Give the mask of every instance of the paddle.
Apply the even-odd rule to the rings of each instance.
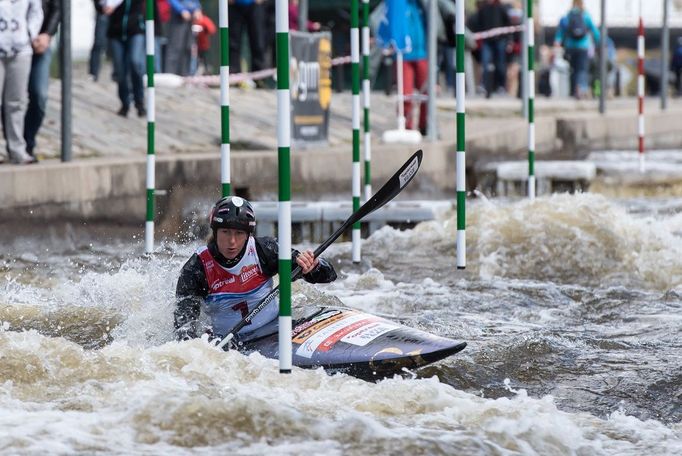
[[[422,150],[418,150],[407,161],[384,185],[383,187],[355,212],[326,240],[314,251],[315,258],[325,251],[333,242],[341,236],[346,229],[372,212],[380,208],[397,196],[416,174],[420,166],[423,156]],[[222,348],[246,325],[264,308],[276,298],[279,292],[279,286],[277,286],[235,326],[229,332],[217,346]],[[297,265],[292,271],[292,282],[302,273],[302,268]]]

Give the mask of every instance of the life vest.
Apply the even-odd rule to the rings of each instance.
[[[248,240],[244,254],[239,263],[230,268],[225,268],[218,263],[206,247],[201,248],[196,252],[203,266],[209,289],[208,295],[205,299],[205,309],[210,321],[214,334],[224,336],[252,310],[273,288],[273,279],[263,274],[254,239],[251,235]],[[249,334],[275,320],[278,315],[278,300],[274,299],[271,303],[255,316],[250,324],[246,325],[238,334],[248,339]]]

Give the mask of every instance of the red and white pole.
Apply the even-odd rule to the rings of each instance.
[[[640,0],[639,5],[639,16],[638,39],[637,43],[638,51],[638,79],[637,83],[638,99],[638,136],[639,156],[640,172],[644,172],[644,115],[644,97],[645,89],[644,68],[645,46],[644,27],[642,15],[642,2]]]

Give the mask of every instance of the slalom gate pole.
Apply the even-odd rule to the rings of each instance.
[[[292,268],[291,245],[291,205],[290,154],[291,131],[290,118],[289,52],[289,23],[288,0],[276,0],[276,52],[277,74],[278,160],[279,186],[279,208],[278,221],[280,296],[279,301],[279,373],[290,373],[292,368],[292,331],[291,296]]]
[[[220,58],[220,92],[221,114],[221,193],[223,197],[230,195],[231,191],[230,162],[230,131],[229,116],[230,112],[229,85],[229,70],[230,66],[229,57],[229,23],[228,0],[219,0],[219,24]]]
[[[362,43],[362,56],[363,60],[362,65],[363,78],[362,82],[363,98],[364,120],[364,199],[366,202],[372,197],[371,172],[371,140],[370,117],[370,41],[369,16],[369,0],[362,0],[363,4]]]
[[[642,14],[642,1],[639,1],[639,14],[638,37],[637,45],[638,55],[638,78],[637,82],[638,100],[638,135],[639,157],[639,170],[643,173],[645,169],[644,146],[645,123],[644,118],[644,104],[645,86],[644,69],[645,47],[644,24]]]
[[[456,0],[456,104],[457,108],[456,119],[457,133],[456,156],[456,180],[457,202],[457,235],[456,240],[457,262],[457,269],[465,269],[466,265],[465,210],[466,198],[465,129],[465,72],[464,68],[465,30],[465,11],[464,6],[465,0]]]
[[[669,16],[669,0],[663,0],[663,13],[661,57],[661,91],[660,106],[661,110],[666,110],[668,105],[667,97],[668,99],[669,77],[669,49],[670,39]]]
[[[604,114],[606,109],[606,96],[608,91],[607,70],[607,62],[608,58],[607,53],[607,37],[606,14],[606,0],[601,0],[601,13],[600,36],[600,41],[599,45],[600,49],[599,70],[600,74],[599,81],[599,110],[600,114]]]
[[[154,248],[154,209],[155,187],[155,90],[154,86],[155,60],[154,52],[155,48],[154,17],[154,0],[146,0],[145,28],[146,50],[147,94],[147,152],[146,175],[146,212],[145,235],[145,253],[152,253]]]
[[[359,91],[360,81],[359,58],[360,49],[359,48],[359,0],[351,0],[351,63],[352,85],[352,152],[353,156],[352,175],[352,212],[358,211],[360,205],[361,182],[360,169],[360,98]],[[352,259],[353,263],[359,263],[361,259],[361,226],[359,221],[353,224],[352,233]]]
[[[533,0],[527,0],[526,32],[528,45],[527,50],[527,59],[528,65],[526,82],[527,86],[526,93],[528,97],[528,176],[528,196],[531,200],[535,199],[536,188],[535,165],[535,134],[534,111],[535,83],[534,60],[534,33],[533,10]]]

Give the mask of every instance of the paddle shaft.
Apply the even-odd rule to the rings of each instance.
[[[331,236],[315,249],[314,254],[315,259],[320,256],[333,242],[341,236],[346,229],[372,212],[383,206],[397,196],[412,179],[418,170],[423,157],[423,152],[419,149],[408,160],[384,185],[378,192],[347,219]],[[217,346],[222,349],[244,326],[250,323],[257,314],[277,297],[279,290],[279,286],[277,286],[235,326],[229,332]],[[298,278],[303,270],[298,264],[292,271],[292,281]]]

